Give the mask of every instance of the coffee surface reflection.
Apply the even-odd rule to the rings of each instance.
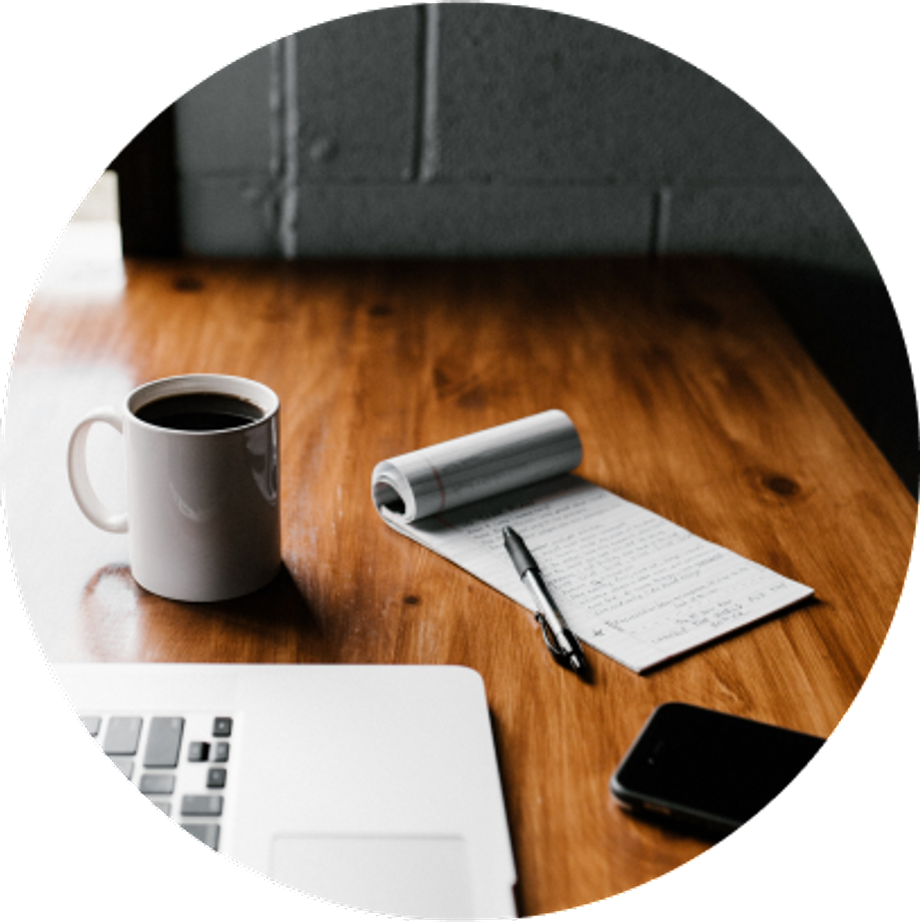
[[[231,395],[205,392],[174,394],[151,401],[136,410],[135,415],[142,421],[161,428],[182,431],[217,431],[243,427],[263,418],[263,410],[248,401]]]

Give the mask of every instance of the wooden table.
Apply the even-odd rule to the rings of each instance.
[[[675,698],[823,735],[830,734],[861,686],[885,636],[905,578],[917,510],[916,504],[757,288],[736,265],[713,260],[598,260],[517,262],[128,263],[125,277],[65,277],[35,296],[15,357],[7,423],[7,502],[12,549],[28,610],[50,661],[461,663],[481,673],[487,690],[519,877],[518,904],[521,915],[541,914],[594,901],[643,883],[698,855],[708,843],[635,820],[615,806],[607,790],[610,773],[655,705]],[[390,530],[379,519],[370,499],[370,470],[383,458],[552,407],[566,409],[584,439],[583,476],[692,530],[816,589],[816,602],[774,618],[642,677],[589,650],[595,682],[587,686],[550,662],[529,614],[457,568]],[[69,432],[85,410],[113,402],[142,380],[192,371],[230,373],[260,379],[282,397],[283,573],[268,589],[229,604],[182,605],[146,594],[130,578],[125,539],[98,531],[82,517],[69,493],[63,460]],[[121,491],[118,436],[95,431],[91,447],[101,493]]]

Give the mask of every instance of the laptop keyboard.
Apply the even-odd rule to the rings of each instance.
[[[234,719],[228,716],[199,714],[190,714],[185,716],[121,715],[80,715],[84,725],[119,769],[161,810],[178,821],[182,828],[215,850],[219,850],[221,821],[226,817],[226,796]]]

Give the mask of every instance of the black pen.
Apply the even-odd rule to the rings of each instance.
[[[556,661],[583,675],[587,672],[588,663],[577,639],[568,627],[562,615],[556,606],[542,578],[540,570],[520,536],[511,527],[505,527],[502,532],[506,548],[522,581],[527,587],[535,602],[535,618],[540,626],[547,646]]]

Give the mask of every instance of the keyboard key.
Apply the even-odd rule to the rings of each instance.
[[[223,797],[219,795],[186,795],[182,797],[181,812],[182,816],[218,816],[222,815]]]
[[[184,719],[180,717],[156,717],[151,720],[144,760],[145,767],[152,768],[172,768],[177,767],[184,725]]]
[[[113,717],[109,720],[103,749],[107,755],[132,755],[136,754],[142,726],[142,719],[138,717]]]
[[[213,728],[212,732],[214,737],[230,737],[232,730],[232,719],[228,717],[216,717],[214,720]]]
[[[96,737],[98,734],[101,727],[101,718],[97,716],[81,716],[80,719],[91,736]]]
[[[227,771],[223,768],[212,768],[208,770],[206,784],[209,789],[225,788]]]
[[[225,741],[220,741],[215,743],[214,753],[212,761],[217,762],[227,762],[229,758],[230,744]]]
[[[141,792],[148,795],[173,794],[175,786],[175,776],[171,774],[160,774],[146,773],[141,776],[138,786]]]
[[[171,814],[171,802],[167,801],[151,800],[152,803],[168,816],[172,815]]]
[[[216,824],[181,824],[182,828],[216,851],[218,846],[220,826]]]
[[[133,774],[134,762],[131,758],[116,756],[111,756],[111,760],[122,773],[130,780]]]
[[[208,760],[210,747],[208,742],[194,741],[189,744],[187,757],[189,762],[202,762]]]

